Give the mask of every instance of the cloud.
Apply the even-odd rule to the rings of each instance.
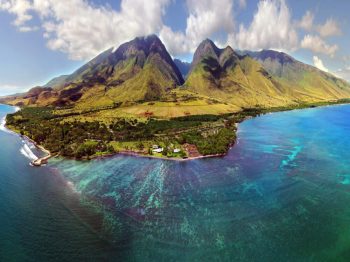
[[[325,22],[325,24],[317,26],[317,30],[322,37],[337,36],[341,35],[342,33],[342,32],[337,22],[331,18]]]
[[[308,11],[306,13],[298,24],[299,27],[307,31],[312,31],[314,27],[314,14],[312,12]]]
[[[334,56],[339,46],[327,44],[322,38],[342,34],[337,22],[331,18],[323,24],[318,25],[314,24],[314,14],[309,10],[299,22],[293,22],[290,10],[285,0],[269,0],[259,1],[252,21],[247,25],[242,24],[237,28],[235,24],[233,7],[243,9],[247,5],[247,0],[201,0],[186,0],[188,15],[186,22],[186,29],[182,31],[175,31],[163,23],[163,17],[168,6],[173,0],[121,0],[119,12],[108,5],[94,4],[89,0],[0,0],[0,9],[15,16],[13,23],[20,32],[28,32],[38,30],[42,33],[49,49],[67,53],[70,58],[76,60],[86,60],[113,46],[117,47],[122,43],[135,37],[155,33],[159,35],[173,56],[193,52],[201,41],[207,38],[211,38],[220,45],[230,44],[234,48],[258,50],[263,49],[272,49],[293,51],[301,47],[309,49],[315,52]],[[308,34],[299,44],[297,28],[317,33],[321,36]]]
[[[31,6],[31,2],[30,2],[26,0],[0,0],[0,10],[5,10],[9,12],[10,14],[15,15],[15,19],[13,23],[14,25],[18,27],[20,31],[30,31],[28,26],[25,26],[26,23],[32,19],[32,15],[29,14],[29,10]]]
[[[338,36],[342,34],[342,31],[338,23],[332,18],[328,18],[324,24],[314,24],[314,15],[311,11],[307,11],[303,17],[297,24],[298,27],[304,29],[305,31],[312,32],[317,32],[320,36],[324,38],[332,36]]]
[[[334,71],[334,75],[336,75],[336,76],[341,78],[349,82],[350,82],[350,67],[348,67],[340,69],[335,72]]]
[[[171,53],[175,55],[191,52],[193,52],[200,42],[206,38],[212,37],[216,33],[223,32],[229,33],[234,31],[233,8],[233,0],[221,0],[223,1],[207,0],[198,1],[192,0],[187,0],[186,4],[189,12],[186,22],[186,28],[185,32],[174,32],[169,26],[163,26],[160,32],[160,36]]]
[[[255,50],[264,49],[268,49],[293,50],[297,48],[298,44],[298,36],[291,20],[291,14],[285,0],[267,0],[258,2],[258,8],[249,27],[245,27],[242,23],[240,26],[239,31],[234,40],[238,48],[243,49],[251,49]]]
[[[324,66],[323,62],[319,57],[315,56],[313,56],[313,60],[314,66],[323,71],[328,72],[330,71]]]
[[[174,55],[193,51],[202,40],[216,33],[223,31],[228,33],[234,30],[233,9],[233,0],[224,0],[220,1],[210,0],[197,1],[193,0],[187,0],[186,4],[189,12],[187,19],[187,24],[185,32],[175,32],[169,27],[163,24],[162,18],[166,8],[172,0],[121,0],[120,12],[106,5],[96,5],[84,0],[0,0],[0,9],[15,15],[14,25],[22,32],[27,32],[39,29],[38,25],[32,26],[28,22],[33,23],[34,17],[40,20],[40,28],[43,32],[43,36],[47,41],[48,48],[66,53],[74,60],[85,60],[91,58],[100,52],[112,46],[116,46],[135,37],[154,33],[158,33],[169,49],[170,53]]]
[[[318,36],[307,34],[303,39],[301,43],[301,47],[306,49],[310,49],[312,51],[316,53],[320,53],[328,55],[333,58],[335,54],[338,49],[338,47],[336,44],[332,45],[327,44],[323,39]]]
[[[43,35],[47,40],[47,46],[53,50],[58,50],[68,54],[71,59],[80,60],[85,60],[91,58],[100,52],[112,46],[118,46],[122,43],[137,36],[151,34],[160,30],[163,24],[162,19],[166,8],[171,0],[122,0],[119,12],[106,5],[94,5],[87,1],[83,0],[35,0],[31,1],[25,0],[0,0],[0,10],[4,10],[16,16],[14,24],[21,31],[33,31],[37,26],[32,27],[27,24],[33,20],[33,14],[40,18]]]

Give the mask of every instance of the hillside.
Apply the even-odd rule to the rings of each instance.
[[[302,63],[285,54],[274,51],[264,51],[255,53],[251,52],[241,55],[237,53],[229,46],[224,49],[219,49],[211,40],[205,40],[199,46],[195,52],[190,72],[185,84],[187,90],[200,94],[205,94],[217,99],[230,103],[240,107],[249,107],[258,105],[266,107],[283,106],[300,103],[317,102],[346,98],[350,97],[350,87],[348,83],[329,74],[321,71],[311,66]]]
[[[180,71],[184,79],[185,78],[186,78],[189,72],[191,67],[191,63],[185,62],[186,61],[182,61],[179,59],[174,59],[174,62]]]
[[[286,54],[270,50],[266,50],[259,52],[236,52],[229,46],[223,49],[218,48],[211,40],[207,39],[200,44],[194,54],[192,64],[177,59],[173,60],[159,38],[154,35],[146,37],[140,37],[123,44],[117,49],[110,48],[93,59],[71,74],[57,77],[42,87],[36,87],[24,94],[19,94],[2,99],[5,103],[16,105],[52,106],[62,108],[71,108],[68,113],[79,111],[96,110],[110,108],[99,113],[99,117],[110,117],[114,115],[143,117],[149,115],[166,118],[195,114],[221,114],[239,111],[241,108],[261,106],[266,108],[337,100],[350,97],[350,88],[348,83],[332,75],[300,62]],[[96,117],[96,113],[90,117]]]
[[[158,100],[168,92],[177,86],[182,85],[184,81],[181,74],[164,46],[157,36],[152,35],[150,36],[137,38],[120,46],[117,50],[110,49],[104,52],[80,68],[72,74],[68,76],[62,76],[51,81],[47,84],[45,89],[40,90],[36,90],[35,94],[31,92],[12,101],[19,105],[34,105],[42,106],[53,105],[59,107],[73,105],[78,107],[101,106],[110,106],[116,103],[130,102],[135,101],[151,101]]]
[[[336,77],[333,75],[318,69],[314,67],[303,63],[296,60],[292,57],[284,53],[270,50],[264,50],[260,52],[248,52],[248,54],[261,64],[267,72],[273,76],[280,84],[294,91],[294,96],[303,101],[315,100],[330,100],[349,97],[349,84],[345,81]]]

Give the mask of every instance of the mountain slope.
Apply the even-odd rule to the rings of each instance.
[[[177,66],[183,77],[183,78],[187,78],[186,77],[189,72],[191,67],[191,63],[185,62],[178,59],[174,59],[174,62],[176,66]]]
[[[50,90],[43,90],[30,98],[24,97],[18,100],[23,104],[50,105],[60,106],[71,105],[84,107],[107,106],[120,102],[141,101],[158,100],[170,90],[174,89],[177,85],[182,85],[184,81],[182,76],[165,47],[156,35],[150,35],[152,36],[136,38],[129,42],[123,44],[116,50],[110,49],[104,52],[80,68],[72,74],[68,76],[64,76],[49,82],[46,86],[53,88]]]
[[[264,70],[260,64],[248,56],[240,56],[229,46],[224,49],[217,48],[213,42],[209,40],[205,40],[199,46],[195,53],[190,73],[186,81],[185,85],[188,90],[201,94],[206,94],[211,97],[218,99],[237,106],[254,106],[258,104],[267,106],[287,104],[287,100],[283,94],[283,90],[277,88],[272,77]]]
[[[348,83],[328,73],[323,72],[311,66],[301,63],[287,54],[269,50],[258,52],[236,52],[229,46],[223,49],[218,48],[210,39],[204,40],[197,48],[190,66],[178,60],[174,62],[163,44],[157,36],[140,37],[123,44],[115,50],[112,48],[105,51],[70,75],[57,77],[41,88],[37,86],[26,93],[8,97],[2,100],[9,104],[20,105],[53,106],[63,107],[67,106],[82,109],[113,107],[121,105],[127,106],[148,101],[161,101],[165,103],[169,102],[190,101],[194,104],[200,104],[208,108],[214,104],[222,106],[224,112],[232,111],[244,107],[262,106],[267,107],[283,106],[302,103],[329,101],[345,98],[350,98],[350,87]],[[190,110],[185,109],[183,114],[191,114]],[[188,75],[185,84],[183,78],[184,74]]]
[[[349,96],[349,84],[345,81],[336,77],[333,75],[306,64],[300,62],[285,53],[271,50],[264,50],[260,52],[249,52],[248,54],[261,64],[264,68],[282,84],[294,90],[299,98],[308,97],[315,99],[337,99],[347,97]]]
[[[51,80],[46,84],[42,87],[50,87],[54,89],[59,89],[63,87],[67,82],[67,77],[68,79],[69,75],[62,75],[57,77],[56,77]]]
[[[267,107],[276,106],[281,106],[305,102],[316,102],[350,97],[350,86],[346,82],[320,70],[297,61],[289,56],[285,54],[272,51],[255,53],[251,52],[241,55],[237,53],[229,46],[224,49],[220,49],[211,41],[207,39],[200,44],[195,53],[189,74],[185,84],[187,90],[200,94],[205,94],[216,99],[241,107],[246,107],[259,105]]]

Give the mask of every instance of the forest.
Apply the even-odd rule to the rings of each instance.
[[[201,155],[208,155],[225,154],[231,145],[235,144],[236,136],[236,124],[250,117],[255,117],[270,112],[289,110],[326,105],[321,103],[291,105],[287,107],[265,108],[260,107],[244,108],[240,112],[220,115],[192,115],[167,119],[148,118],[146,122],[136,118],[116,118],[109,124],[99,121],[66,121],[68,116],[56,115],[54,107],[25,107],[16,113],[7,115],[6,123],[9,128],[22,135],[27,136],[53,153],[68,157],[73,157],[78,159],[116,153],[120,148],[115,148],[115,142],[129,142],[137,148],[152,155],[151,148],[145,148],[145,145],[155,143],[166,145],[163,152],[163,156],[172,156],[167,145],[175,144],[181,146],[185,144],[195,145]],[[326,102],[330,104],[347,103],[348,99],[332,102]],[[178,157],[186,157],[183,147]],[[74,114],[85,114],[82,112]]]

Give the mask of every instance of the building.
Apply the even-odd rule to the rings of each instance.
[[[155,148],[157,149],[153,149],[152,152],[157,153],[159,153],[163,152],[163,148]]]

